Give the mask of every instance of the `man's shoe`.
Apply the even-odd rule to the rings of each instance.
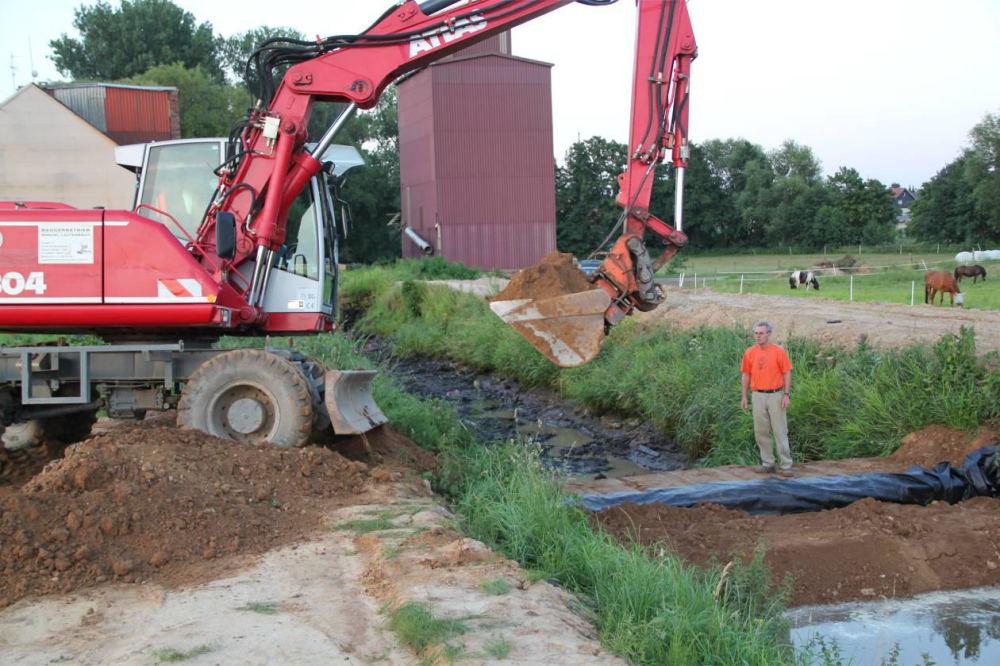
[[[760,474],[768,474],[775,473],[776,469],[774,466],[761,466],[757,468],[756,467],[755,471]]]
[[[791,478],[795,476],[794,470],[790,468],[788,469],[780,469],[776,471],[778,475],[784,478]]]

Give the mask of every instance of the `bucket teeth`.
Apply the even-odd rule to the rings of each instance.
[[[363,434],[387,422],[387,418],[376,404],[372,395],[371,384],[378,371],[371,370],[345,371],[327,370],[325,377],[325,390],[324,401],[334,432],[342,435]]]
[[[524,299],[492,302],[489,308],[559,367],[574,367],[585,364],[594,358],[599,351],[604,337],[604,315],[611,303],[610,297],[604,290],[593,290],[546,299]]]

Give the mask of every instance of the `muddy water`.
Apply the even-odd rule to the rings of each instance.
[[[597,478],[637,475],[654,471],[666,471],[690,467],[688,461],[675,442],[665,437],[651,425],[637,420],[626,420],[588,415],[576,404],[543,389],[523,389],[511,380],[470,371],[449,361],[419,356],[391,357],[391,347],[379,341],[365,351],[385,359],[389,373],[402,383],[406,390],[423,398],[439,398],[454,407],[468,427],[475,429],[483,441],[504,440],[517,437],[532,439],[540,445],[544,464],[574,476]]]
[[[877,664],[888,662],[897,644],[899,652],[896,663],[905,665],[929,663],[963,665],[979,664],[983,665],[1000,664],[1000,589],[993,587],[971,590],[925,594],[911,599],[798,608],[788,613],[788,618],[792,623],[791,640],[799,651],[812,640],[814,653],[818,647],[816,635],[822,636],[828,648],[836,641],[844,663]]]

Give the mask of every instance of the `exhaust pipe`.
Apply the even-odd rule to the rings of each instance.
[[[404,232],[411,240],[415,244],[421,249],[424,254],[431,255],[434,253],[434,247],[409,227],[405,227]]]

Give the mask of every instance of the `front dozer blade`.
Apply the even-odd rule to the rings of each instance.
[[[378,371],[370,370],[344,371],[328,370],[325,375],[325,391],[324,402],[328,412],[333,430],[336,434],[347,435],[362,434],[389,421],[375,402],[371,392],[371,384]]]
[[[544,299],[525,299],[491,302],[490,308],[552,362],[561,367],[574,367],[585,364],[594,358],[599,351],[604,337],[604,315],[611,302],[610,295],[599,289]]]

